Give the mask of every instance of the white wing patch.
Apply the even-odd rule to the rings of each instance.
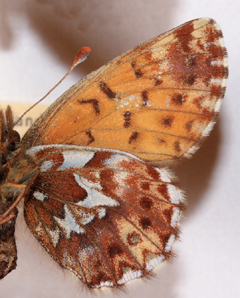
[[[81,211],[78,211],[79,217],[80,215],[80,220],[81,224],[86,225],[92,221],[95,217],[95,215],[90,213],[86,213]]]
[[[167,244],[165,248],[165,252],[170,252],[171,250],[176,237],[174,236],[176,235],[172,234],[171,235],[168,240]]]
[[[95,153],[90,151],[66,151],[62,152],[62,156],[63,154],[64,161],[61,166],[61,167],[58,168],[58,170],[64,170],[72,168],[76,168],[83,167],[92,159]]]
[[[44,162],[43,163],[41,167],[42,172],[43,171],[46,171],[52,168],[53,165],[54,167],[54,162],[52,160],[48,160]]]
[[[91,208],[95,207],[96,206],[109,206],[113,207],[114,206],[118,206],[119,204],[118,202],[107,196],[106,196],[96,189],[101,189],[101,185],[97,183],[93,183],[82,177],[81,176],[74,173],[74,175],[75,179],[79,186],[83,188],[87,191],[88,195],[84,200],[77,203],[76,205],[78,205],[82,207]]]
[[[50,239],[54,247],[56,247],[59,241],[60,235],[60,231],[57,227],[55,230],[52,230],[46,227],[46,229],[50,236]]]
[[[171,225],[174,229],[176,227],[180,217],[180,209],[176,207],[174,207],[173,210],[173,214],[171,220]]]
[[[149,271],[150,271],[154,268],[159,264],[163,262],[165,258],[164,255],[162,255],[160,256],[152,259],[147,263],[146,270]]]
[[[179,204],[180,202],[180,194],[179,194],[177,189],[174,185],[170,184],[168,186],[167,184],[168,191],[170,195],[171,201],[174,204]]]
[[[134,279],[138,278],[142,276],[142,272],[141,270],[133,271],[131,269],[125,273],[124,274],[123,276],[117,283],[121,285],[122,284],[124,284],[129,281],[133,279]]]
[[[156,169],[160,174],[160,178],[163,182],[170,183],[171,183],[171,180],[165,171],[161,169],[157,168]]]
[[[35,199],[39,200],[43,202],[45,198],[46,200],[48,198],[48,196],[44,194],[39,191],[34,191],[33,195]]]
[[[78,225],[78,224],[73,216],[70,211],[66,204],[64,205],[65,217],[64,219],[57,218],[59,217],[54,217],[54,218],[62,229],[63,229],[65,233],[67,238],[69,239],[70,237],[71,232],[74,231],[79,234],[85,233],[84,229]]]

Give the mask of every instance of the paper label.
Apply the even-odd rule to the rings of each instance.
[[[24,134],[31,126],[40,115],[47,109],[49,105],[45,105],[39,104],[27,113],[19,123],[14,127],[16,131],[18,131],[21,137],[24,135]],[[15,121],[28,109],[32,106],[32,104],[28,104],[8,103],[0,103],[0,107],[4,112],[8,105],[12,106],[11,107],[13,112],[14,121]]]

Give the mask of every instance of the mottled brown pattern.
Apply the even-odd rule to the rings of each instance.
[[[211,115],[211,111],[210,111],[206,108],[203,107],[202,104],[204,101],[204,96],[198,96],[200,97],[196,97],[193,101],[193,104],[196,105],[200,112],[201,110],[202,114],[207,115],[211,116],[209,115]]]
[[[149,190],[150,189],[150,185],[149,182],[145,182],[141,183],[141,188],[144,190]]]
[[[181,52],[190,53],[191,53],[191,48],[189,47],[188,40],[190,40],[193,38],[192,33],[193,29],[194,31],[194,27],[193,23],[187,23],[181,27],[176,33],[176,37],[178,38],[178,46],[181,50]]]
[[[196,57],[192,56],[194,57],[190,57],[186,59],[186,66],[190,68],[193,67],[195,67],[197,64],[196,59],[198,58]]]

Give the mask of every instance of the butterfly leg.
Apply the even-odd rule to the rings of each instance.
[[[17,197],[15,201],[13,203],[0,217],[0,226],[16,216],[16,214],[13,210],[15,209],[18,204],[26,194],[35,180],[39,174],[39,170],[38,170],[33,177],[28,185],[12,183],[9,182],[5,184],[5,188],[6,187],[11,191],[15,189],[15,191],[19,192],[20,190],[20,194]]]

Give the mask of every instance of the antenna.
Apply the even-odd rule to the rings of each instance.
[[[52,88],[51,88],[49,92],[34,104],[20,116],[20,118],[14,123],[14,127],[30,110],[31,110],[38,104],[42,101],[58,86],[70,73],[77,65],[83,62],[87,59],[91,52],[91,49],[88,47],[82,47],[78,52],[70,68],[60,81]]]

